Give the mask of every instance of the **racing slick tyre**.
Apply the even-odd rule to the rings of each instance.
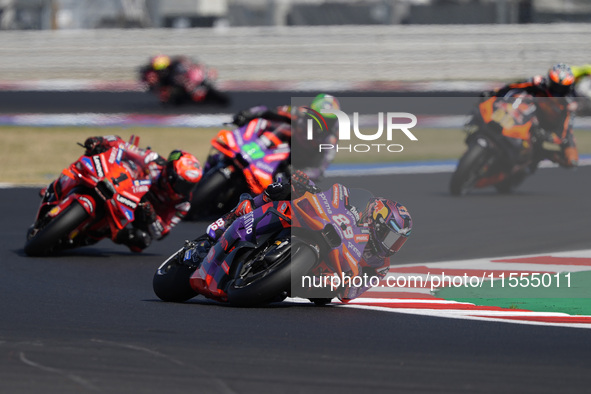
[[[315,304],[317,306],[324,306],[331,303],[332,302],[332,298],[310,298],[309,300]]]
[[[182,248],[166,260],[158,269],[154,275],[153,280],[153,289],[155,294],[162,300],[168,302],[184,302],[198,295],[198,294],[190,285],[190,279],[196,268],[181,263],[180,261],[186,249]]]
[[[201,180],[193,194],[191,201],[191,208],[186,218],[189,221],[195,221],[207,219],[215,219],[233,208],[238,202],[239,195],[235,196],[237,193],[234,192],[238,182],[232,177],[228,178],[221,170],[217,170],[209,176]]]
[[[486,148],[478,144],[473,144],[465,153],[460,160],[456,169],[452,176],[450,183],[450,193],[455,196],[466,194],[474,185],[478,179],[482,176],[482,168],[488,163],[489,155]]]
[[[236,273],[235,279],[231,282],[227,289],[228,301],[235,306],[250,307],[272,302],[280,295],[289,293],[292,277],[300,277],[309,271],[317,263],[317,253],[308,245],[298,242],[288,248],[272,262],[258,255],[246,261]],[[270,254],[274,253],[271,247]]]
[[[207,93],[206,100],[209,102],[220,105],[221,106],[228,106],[230,103],[230,98],[227,94],[223,93],[218,90],[214,88],[210,87]]]
[[[64,248],[62,243],[70,233],[82,224],[89,216],[89,215],[78,201],[73,201],[70,205],[46,224],[39,227],[35,226],[28,234],[28,238],[24,247],[24,252],[30,256],[45,256]],[[45,221],[42,218],[40,222]]]

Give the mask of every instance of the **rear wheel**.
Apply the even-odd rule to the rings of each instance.
[[[190,279],[196,268],[181,263],[181,261],[186,249],[182,248],[167,259],[158,269],[154,275],[153,280],[153,289],[155,293],[161,300],[169,302],[184,302],[198,295],[190,285]]]
[[[84,222],[89,216],[85,209],[77,201],[73,201],[69,206],[46,224],[40,227],[34,227],[30,230],[27,241],[24,248],[24,252],[30,256],[42,256],[50,254],[64,248],[63,242],[66,242],[67,236]],[[40,221],[46,220],[42,218]]]
[[[228,301],[235,306],[255,306],[271,302],[289,292],[293,277],[300,277],[309,271],[317,262],[317,254],[309,245],[298,243],[291,246],[274,261],[269,264],[264,263],[264,258],[257,260],[260,256],[256,256],[244,263],[227,289]]]
[[[468,192],[483,175],[484,168],[489,162],[490,155],[487,150],[487,148],[477,144],[473,144],[461,158],[450,182],[450,193],[455,196],[462,195]]]

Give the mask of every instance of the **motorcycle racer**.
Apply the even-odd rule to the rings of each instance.
[[[306,113],[317,112],[328,109],[340,109],[340,103],[335,97],[327,94],[319,94],[312,101],[309,107],[292,108],[288,105],[280,106],[273,110],[265,106],[257,106],[239,112],[233,116],[233,123],[240,127],[246,124],[253,119],[260,118],[275,122],[280,125],[274,129],[275,136],[281,141],[290,143],[292,148],[292,163],[303,171],[312,179],[316,181],[321,180],[326,169],[334,159],[335,153],[331,150],[319,152],[318,143],[336,144],[337,122],[336,114],[322,114],[328,125],[328,130],[315,130],[315,140],[307,140],[306,135]],[[293,152],[298,152],[295,158]]]
[[[523,90],[535,97],[548,98],[557,98],[553,100],[542,99],[537,102],[537,112],[540,125],[540,138],[539,145],[536,150],[539,156],[535,164],[545,158],[555,162],[564,167],[574,167],[578,165],[578,154],[572,130],[574,115],[576,104],[574,100],[574,90],[575,76],[572,69],[565,64],[561,63],[551,67],[546,75],[537,75],[525,81],[514,82],[492,91],[483,93],[482,97],[502,97],[512,90]],[[560,152],[553,150],[542,149],[541,145],[545,141],[560,146]]]
[[[147,83],[149,90],[159,90],[160,102],[165,103],[169,101],[171,92],[170,88],[174,86],[181,86],[195,102],[203,101],[208,92],[207,88],[200,83],[196,83],[189,73],[196,72],[202,72],[198,64],[185,56],[176,56],[172,57],[165,55],[158,55],[151,58],[149,65],[143,67],[140,71],[142,81]]]
[[[390,268],[390,259],[404,244],[410,235],[412,228],[412,219],[407,209],[399,203],[385,198],[378,197],[369,201],[365,207],[361,207],[357,225],[368,228],[369,239],[363,251],[363,256],[359,264],[359,276],[376,276],[380,279],[384,278]],[[303,171],[296,171],[291,178],[291,182],[280,182],[271,184],[263,193],[253,198],[246,193],[241,196],[241,201],[233,210],[208,226],[206,233],[210,239],[199,243],[196,249],[204,256],[212,245],[220,238],[233,221],[270,201],[278,201],[301,197],[305,192],[316,193],[321,191]],[[346,302],[358,297],[370,288],[367,283],[360,287],[352,286],[352,279],[348,284],[341,286],[337,295],[340,300]]]
[[[117,136],[107,136],[103,137],[90,137],[85,141],[86,155],[92,155],[105,151],[113,147],[121,148],[124,152],[122,159],[137,175],[137,180],[148,179],[152,182],[148,191],[144,196],[135,211],[135,220],[116,235],[115,242],[125,244],[132,252],[140,252],[151,244],[151,240],[161,240],[185,217],[190,208],[190,197],[192,191],[202,177],[202,170],[198,160],[190,153],[180,150],[173,150],[166,160],[155,152],[148,149],[141,149],[123,140]]]

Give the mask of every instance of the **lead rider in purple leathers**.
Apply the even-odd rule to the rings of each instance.
[[[412,219],[406,208],[399,203],[383,198],[374,198],[368,202],[364,209],[360,209],[361,214],[357,226],[367,226],[369,233],[369,240],[364,248],[362,260],[358,262],[360,268],[359,276],[384,278],[390,268],[390,259],[404,244],[411,233],[412,227]],[[243,194],[239,203],[233,210],[208,226],[206,233],[213,242],[217,241],[235,219],[250,212],[268,202],[275,201],[288,200],[302,196],[305,192],[316,193],[321,192],[303,171],[296,171],[291,178],[291,182],[280,182],[271,184],[263,193],[253,198],[248,194]],[[337,296],[344,302],[358,297],[371,287],[369,286],[350,286],[353,281],[349,281],[349,286],[344,286],[339,289]]]

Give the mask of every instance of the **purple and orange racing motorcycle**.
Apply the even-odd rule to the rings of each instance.
[[[153,289],[160,299],[171,302],[184,302],[200,294],[208,298],[238,306],[254,306],[283,300],[288,296],[296,296],[309,299],[317,304],[326,304],[338,293],[338,289],[327,287],[319,290],[304,286],[303,276],[321,279],[344,274],[354,277],[360,273],[359,262],[369,237],[367,227],[360,225],[360,214],[373,196],[370,192],[360,189],[349,189],[336,183],[327,191],[314,193],[306,192],[303,196],[292,201],[280,201],[270,202],[235,220],[216,243],[206,236],[187,242],[158,268],[153,279]]]
[[[186,220],[199,220],[216,218],[231,210],[238,203],[241,193],[250,193],[254,195],[262,193],[268,185],[275,181],[280,177],[288,178],[290,174],[290,159],[291,151],[289,143],[282,141],[271,132],[275,126],[273,122],[263,119],[253,119],[248,124],[233,130],[220,130],[211,142],[212,150],[204,167],[204,173],[203,177],[192,194],[191,209]]]

